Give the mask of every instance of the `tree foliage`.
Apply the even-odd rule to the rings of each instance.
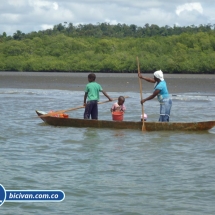
[[[66,23],[57,25],[51,30],[35,32],[28,34],[24,34],[20,31],[15,32],[12,38],[4,32],[0,37],[0,71],[57,71],[80,72],[137,72],[136,55],[140,60],[141,72],[151,72],[161,68],[166,73],[215,73],[215,32],[211,26],[205,26],[180,28],[175,26],[171,28],[167,26],[160,28],[156,25],[150,25],[146,24],[143,28],[132,25],[128,26],[124,24],[111,25],[106,23],[102,23],[97,25],[80,25],[75,27],[70,22],[67,26]]]

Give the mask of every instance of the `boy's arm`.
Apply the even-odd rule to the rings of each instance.
[[[86,106],[86,101],[88,93],[86,91],[84,97],[84,102],[83,106]]]
[[[105,91],[102,90],[101,92],[110,100],[108,101],[112,101],[112,100]]]

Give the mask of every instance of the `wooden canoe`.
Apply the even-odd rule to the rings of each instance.
[[[57,126],[78,127],[84,127],[105,128],[126,129],[133,129],[142,130],[142,122],[140,121],[137,122],[133,121],[120,121],[98,120],[90,120],[74,118],[61,118],[49,116],[45,117],[42,117],[43,114],[47,114],[45,112],[37,111],[36,110],[37,115],[45,122],[50,125]],[[145,122],[146,131],[195,131],[208,130],[214,127],[215,125],[215,121],[205,121],[201,122]]]

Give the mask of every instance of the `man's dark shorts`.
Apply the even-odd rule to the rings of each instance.
[[[84,118],[85,119],[90,119],[90,115],[91,117],[91,119],[98,119],[98,101],[96,100],[91,100],[93,101],[88,101],[85,107]]]

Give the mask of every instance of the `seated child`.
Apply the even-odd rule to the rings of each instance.
[[[117,102],[112,105],[111,112],[119,111],[124,112],[126,109],[125,104],[124,106],[125,98],[123,96],[119,96],[118,98],[118,102]]]

